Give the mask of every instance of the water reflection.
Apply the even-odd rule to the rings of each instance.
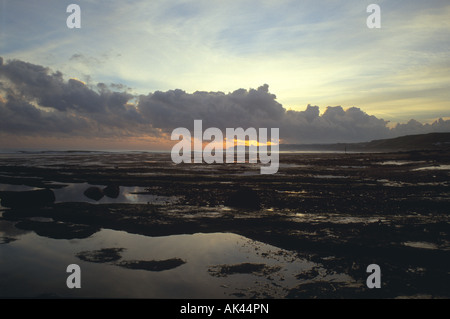
[[[40,297],[44,296],[63,297],[123,298],[223,298],[240,296],[249,297],[260,297],[264,296],[282,297],[286,290],[298,284],[295,276],[300,273],[310,271],[316,264],[303,259],[288,251],[231,233],[219,233],[149,237],[104,229],[85,239],[59,240],[41,237],[33,233],[24,234],[17,240],[0,246],[1,255],[0,266],[2,273],[9,275],[0,277],[0,297]],[[81,289],[68,289],[65,284],[67,276],[65,272],[67,265],[77,263],[82,269]],[[215,276],[210,273],[214,269],[236,267],[256,264],[260,269],[272,269],[266,274],[240,271],[222,276]]]
[[[116,199],[106,196],[97,201],[89,198],[84,195],[84,192],[90,187],[97,187],[102,189],[106,186],[102,185],[93,185],[86,183],[71,183],[63,188],[54,190],[56,198],[56,202],[85,202],[102,204],[103,203],[137,203],[166,204],[175,202],[178,198],[175,197],[161,196],[150,194],[146,192],[145,188],[141,187],[132,187],[120,186],[120,192]]]
[[[100,191],[105,189],[106,185],[92,185],[88,183],[69,183],[61,184],[53,182],[48,183],[50,189],[51,187],[56,197],[56,203],[65,202],[85,202],[94,204],[123,203],[146,204],[146,203],[159,205],[170,204],[177,202],[179,198],[175,196],[162,196],[149,193],[144,187],[126,186],[120,186],[118,190],[118,195],[113,197],[103,196],[98,200],[90,198],[85,195],[85,191],[90,188],[98,188]],[[39,188],[21,185],[0,184],[0,191],[30,191],[39,189]]]
[[[420,171],[437,170],[450,170],[450,165],[433,165],[435,166],[430,166],[418,168],[411,170],[414,171]]]

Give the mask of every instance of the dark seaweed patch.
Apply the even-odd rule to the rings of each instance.
[[[93,251],[86,251],[78,253],[76,256],[80,259],[84,261],[92,262],[97,263],[104,263],[113,262],[119,260],[121,257],[120,253],[126,249],[124,248],[106,248],[102,249]]]
[[[135,261],[123,261],[115,265],[130,269],[140,270],[155,271],[155,272],[173,269],[182,265],[187,262],[183,260],[178,258],[171,258],[173,259],[161,260],[155,260],[145,261],[141,260]]]
[[[271,273],[279,271],[282,268],[278,266],[269,266],[265,264],[249,263],[239,263],[241,264],[227,265],[218,265],[210,267],[208,271],[212,276],[219,277],[225,277],[229,275],[238,274],[251,274],[259,276],[263,276],[271,274]]]

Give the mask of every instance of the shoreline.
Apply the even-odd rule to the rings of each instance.
[[[40,237],[59,240],[86,240],[105,229],[153,238],[169,238],[179,235],[212,234],[235,234],[256,242],[290,252],[298,258],[314,263],[316,268],[296,274],[297,286],[282,290],[284,298],[391,298],[424,295],[447,299],[450,279],[444,260],[450,260],[450,238],[448,209],[450,200],[447,169],[449,153],[433,151],[429,152],[417,152],[357,154],[284,154],[280,161],[280,173],[270,176],[248,173],[259,169],[257,165],[241,164],[217,164],[211,165],[191,164],[173,165],[168,154],[95,154],[54,156],[49,162],[47,157],[12,158],[0,165],[0,185],[25,185],[63,191],[69,189],[65,183],[104,186],[112,184],[119,186],[124,191],[125,186],[138,186],[145,189],[141,196],[178,196],[176,201],[163,204],[103,203],[69,202],[57,202],[47,207],[28,209],[2,209],[0,221],[22,231],[35,233]],[[381,266],[383,277],[383,289],[371,290],[365,286],[366,266],[375,262]],[[255,207],[242,207],[242,201],[230,201],[233,195],[244,189],[254,195]],[[353,279],[335,283],[322,274],[341,274]],[[20,242],[20,236],[3,236],[3,247]],[[247,264],[240,267],[229,265],[225,269],[244,269]],[[250,278],[256,275],[250,271],[244,275]],[[280,277],[272,283],[283,285]],[[145,264],[135,262],[133,268]],[[416,170],[425,167],[433,170]],[[267,274],[263,278],[275,278]],[[248,292],[240,297],[249,297]]]

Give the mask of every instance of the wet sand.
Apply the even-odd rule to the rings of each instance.
[[[251,298],[450,298],[450,292],[450,169],[450,153],[442,151],[377,153],[280,154],[280,171],[274,175],[260,175],[258,164],[173,164],[168,153],[55,153],[0,155],[0,191],[25,191],[45,188],[54,190],[56,201],[44,207],[2,208],[0,217],[1,297],[68,297],[206,298],[210,297]],[[22,274],[35,262],[14,269],[12,261],[23,262],[28,247],[35,250],[42,271],[51,279],[53,271],[50,266],[57,258],[44,251],[45,246],[56,245],[74,263],[79,263],[83,271],[83,282],[94,281],[98,287],[69,293],[66,287],[58,288],[58,280],[65,286],[64,268],[55,283],[40,282]],[[382,289],[369,289],[366,285],[366,266],[376,263],[382,268]],[[97,187],[100,191],[112,185],[121,189],[116,198],[101,195],[98,200],[86,197],[84,191],[89,187]],[[143,289],[114,289],[114,284],[125,286],[127,280],[143,286],[158,282],[157,288],[150,293]],[[161,252],[142,243],[159,238],[172,254]],[[231,247],[226,259],[215,255],[214,251],[221,252],[229,237],[239,244]],[[102,272],[106,283],[89,275],[89,270]],[[123,233],[133,237],[133,244],[125,245],[120,239]],[[193,244],[182,249],[183,241],[174,241],[179,235]],[[171,282],[170,275],[180,276],[178,281]],[[190,282],[185,276],[196,278]],[[195,245],[201,248],[195,253]]]

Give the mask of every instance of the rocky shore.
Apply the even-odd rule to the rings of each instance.
[[[168,154],[137,153],[133,154],[70,154],[3,157],[0,166],[0,184],[33,187],[26,192],[0,191],[2,210],[0,221],[11,223],[19,230],[30,231],[44,237],[56,239],[86,239],[102,229],[112,229],[151,237],[201,233],[233,233],[289,251],[318,265],[315,269],[297,273],[298,285],[285,291],[285,298],[346,298],[449,297],[450,274],[448,266],[450,259],[450,177],[449,173],[450,153],[442,151],[375,153],[281,154],[279,173],[272,176],[260,175],[258,166],[246,164],[220,164],[213,165],[189,164],[173,165]],[[116,198],[125,186],[142,186],[141,195],[149,194],[177,198],[169,204],[139,203],[102,203],[102,197]],[[90,183],[99,189],[86,189],[84,196],[97,202],[51,200],[53,191],[62,190],[70,183]],[[122,261],[120,266],[132,269],[164,269],[185,264],[184,260],[175,258],[159,261]],[[243,263],[236,265],[222,265],[215,270],[215,274],[228,274],[238,270],[248,274],[257,271],[268,277],[278,268],[256,264]],[[375,263],[381,266],[383,277],[383,289],[368,289],[366,285],[366,266]],[[353,280],[346,282],[325,281],[322,272],[348,275]],[[21,237],[0,235],[0,245],[8,245]]]

